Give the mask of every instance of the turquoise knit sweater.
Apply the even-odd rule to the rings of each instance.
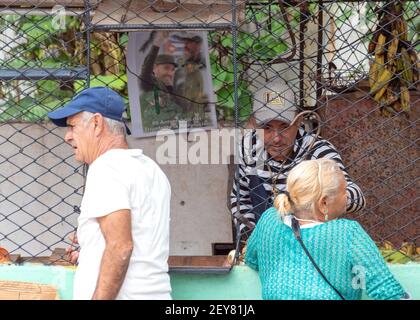
[[[357,222],[344,219],[338,219],[301,230],[302,239],[308,250],[326,277],[339,291],[347,300],[360,299],[364,283],[368,295],[375,299],[398,299],[404,297],[405,291],[392,275],[382,257],[374,242]],[[341,299],[318,273],[296,239],[290,227],[283,223],[275,208],[269,208],[262,216],[248,241],[245,258],[246,264],[258,271],[262,286],[262,299],[314,299]]]

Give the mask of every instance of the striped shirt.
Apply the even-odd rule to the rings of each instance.
[[[254,228],[256,223],[256,217],[250,195],[250,176],[255,175],[263,180],[263,186],[265,190],[271,194],[271,199],[266,199],[272,202],[274,197],[272,190],[274,185],[278,191],[282,191],[286,189],[286,180],[289,173],[296,165],[305,160],[310,160],[322,158],[331,159],[335,160],[343,172],[347,183],[348,202],[347,207],[347,213],[357,212],[365,207],[365,199],[361,190],[357,184],[353,182],[348,173],[339,154],[333,145],[326,140],[319,137],[308,152],[310,145],[314,140],[316,136],[306,133],[302,127],[298,131],[293,150],[290,156],[284,162],[279,162],[271,158],[264,148],[264,144],[261,138],[259,138],[255,130],[247,132],[242,139],[241,146],[239,149],[239,169],[236,173],[231,194],[231,211],[235,225],[239,230],[242,241],[246,241]]]

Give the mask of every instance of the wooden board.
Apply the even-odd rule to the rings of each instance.
[[[66,266],[71,265],[69,261],[68,254],[67,254],[65,249],[63,248],[55,248],[48,260],[48,264],[51,265],[62,265]]]
[[[8,281],[0,280],[0,300],[57,300],[58,296],[56,288],[52,286],[28,282]]]
[[[172,270],[183,268],[202,269],[210,268],[215,269],[219,268],[222,269],[231,268],[227,255],[216,255],[214,256],[170,256],[168,260],[169,269]],[[37,263],[47,265],[74,266],[69,262],[66,252],[64,248],[56,248],[53,252],[50,257],[25,257],[21,258],[21,263]]]
[[[27,257],[22,257],[19,259],[19,263],[22,264],[24,263],[37,264],[56,266],[73,266],[68,259],[68,256],[66,252],[66,249],[62,248],[55,248],[50,256]]]
[[[205,268],[212,267],[216,268],[219,267],[224,268],[231,265],[227,261],[227,256],[223,255],[219,256],[170,256],[168,262],[170,268],[179,267],[186,267]]]
[[[19,254],[11,254],[10,257],[10,262],[13,264],[19,264],[21,261],[21,255]]]

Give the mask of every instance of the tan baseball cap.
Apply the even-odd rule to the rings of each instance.
[[[254,95],[253,114],[258,125],[262,125],[267,123],[272,120],[278,120],[290,124],[294,119],[297,113],[297,107],[295,94],[288,84],[283,80],[277,79],[267,83],[257,90]]]

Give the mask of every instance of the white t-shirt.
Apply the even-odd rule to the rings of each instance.
[[[81,248],[74,283],[73,299],[91,299],[95,290],[100,269],[101,260],[105,246],[105,241],[96,218],[101,217],[121,209],[131,209],[132,238],[134,246],[125,279],[116,299],[171,299],[171,292],[170,279],[168,273],[170,202],[171,191],[169,183],[165,175],[154,161],[146,156],[138,149],[111,149],[95,160],[90,166],[87,177],[78,224],[77,236]]]

